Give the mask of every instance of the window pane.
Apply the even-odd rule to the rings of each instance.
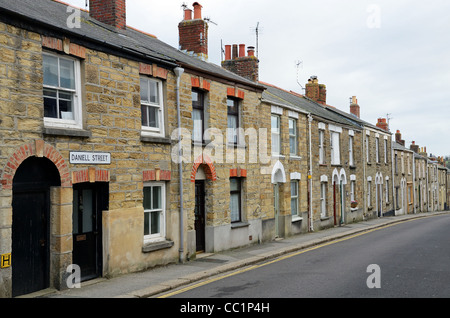
[[[292,135],[296,135],[296,133],[295,120],[291,119],[289,121],[289,134]]]
[[[154,81],[149,81],[150,91],[150,102],[153,103],[159,104],[159,92],[158,87],[159,89],[159,83]]]
[[[160,209],[162,208],[161,199],[161,187],[159,186],[155,186],[157,187],[153,187],[152,197],[153,201],[152,199],[153,206],[152,204],[152,209]]]
[[[58,118],[57,113],[57,100],[56,98],[57,94],[56,90],[52,90],[44,89],[44,117],[51,118]]]
[[[293,136],[292,135],[289,139],[290,147],[290,152],[293,154],[297,153],[296,152],[296,138]]]
[[[233,115],[228,115],[228,134],[227,139],[228,137],[228,142],[235,143],[237,143],[237,130],[238,120],[237,116]]]
[[[144,213],[144,235],[149,235],[150,233],[150,213],[146,212],[148,213]]]
[[[291,211],[292,215],[297,215],[298,213],[297,202],[297,198],[292,198],[291,201]]]
[[[71,89],[75,89],[75,84],[74,65],[74,61],[62,59],[60,59],[60,86],[66,88]]]
[[[240,221],[239,204],[239,194],[231,194],[230,197],[230,202],[231,218],[231,222],[233,222]]]
[[[202,111],[198,109],[193,109],[193,140],[196,141],[202,141],[203,133],[203,128]]]
[[[79,203],[82,204],[82,214],[83,212],[82,221],[82,232],[85,233],[92,232],[93,228],[93,191],[89,189],[85,189],[87,190],[82,190],[82,200],[84,201]]]
[[[271,124],[272,132],[278,132],[279,128],[279,124],[278,117],[276,116],[272,116],[271,119]]]
[[[55,87],[59,86],[58,79],[58,58],[51,56],[43,55],[43,69],[44,73],[43,80],[44,85],[55,86]]]
[[[199,101],[199,96],[198,92],[194,91],[192,91],[192,96],[191,94],[192,98],[192,102],[195,103]]]
[[[145,210],[149,210],[152,209],[151,202],[151,187],[144,187],[144,192],[143,205]]]
[[[141,110],[142,122],[141,120],[142,125],[147,127],[149,126],[148,113],[148,107],[144,105],[141,105]]]
[[[239,184],[239,180],[235,178],[231,178],[230,181],[230,191],[239,191],[240,189]]]
[[[237,101],[236,101],[232,99],[227,99],[228,113],[238,114],[238,105]]]
[[[160,212],[152,212],[151,214],[150,212],[151,218],[151,233],[149,234],[156,234],[160,233]]]
[[[148,80],[141,78],[140,81],[140,91],[141,101],[144,102],[149,102],[149,97],[148,84]]]
[[[297,196],[297,182],[293,181],[292,183],[291,181],[291,197]]]
[[[141,105],[142,119],[142,126],[155,128],[159,128],[159,108],[157,107],[153,107],[149,106]]]
[[[72,120],[74,119],[73,112],[73,105],[72,94],[70,93],[59,92],[59,105],[60,117],[58,118],[64,119],[68,119]]]
[[[280,151],[280,141],[279,143],[280,136],[277,134],[272,133],[272,152],[275,153],[279,153]]]
[[[153,107],[149,107],[149,125],[150,127],[159,128],[159,108]]]

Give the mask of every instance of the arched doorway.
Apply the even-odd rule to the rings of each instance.
[[[12,225],[12,297],[37,291],[49,287],[50,259],[50,188],[61,186],[61,181],[59,172],[55,165],[47,158],[30,157],[23,161],[17,169],[13,179],[13,193],[12,206],[13,210]]]

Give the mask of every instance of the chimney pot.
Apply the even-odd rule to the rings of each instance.
[[[255,56],[255,48],[251,46],[249,46],[247,52],[248,52],[248,56]]]
[[[231,60],[231,45],[225,45],[225,60]]]
[[[194,10],[194,19],[202,19],[202,7],[198,2],[194,2],[193,4]]]
[[[237,44],[233,44],[232,51],[232,59],[236,59],[238,56],[238,46]]]
[[[184,14],[184,20],[187,21],[192,19],[192,10],[190,9],[185,9]]]
[[[239,57],[245,57],[245,44],[239,44]]]

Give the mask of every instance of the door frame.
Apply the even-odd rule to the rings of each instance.
[[[103,230],[102,225],[102,213],[104,210],[108,210],[109,194],[109,184],[104,182],[96,182],[94,183],[79,183],[73,185],[73,194],[74,196],[72,218],[74,218],[75,204],[75,193],[80,190],[89,189],[93,191],[93,215],[95,219],[92,224],[93,228],[94,241],[92,243],[95,250],[95,262],[94,266],[95,272],[81,277],[81,281],[85,281],[100,277],[103,275],[103,243],[102,234]],[[73,250],[72,254],[73,260],[75,259],[77,236],[82,236],[88,234],[86,233],[81,233],[73,234]]]

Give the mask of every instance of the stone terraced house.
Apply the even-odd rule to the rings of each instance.
[[[259,81],[259,61],[252,46],[225,45],[225,59],[220,66],[208,62],[208,23],[202,16],[202,7],[197,1],[184,9],[184,17],[179,24],[179,48],[174,48],[152,35],[127,26],[125,0],[89,0],[90,11],[74,8],[56,0],[0,0],[0,297],[13,297],[48,288],[65,289],[72,273],[80,274],[82,282],[98,277],[110,277],[196,258],[199,253],[212,253],[383,216],[397,214],[395,195],[394,153],[408,153],[412,166],[406,184],[412,182],[408,213],[434,211],[448,207],[448,171],[437,166],[438,162],[415,150],[393,147],[392,136],[383,118],[375,126],[361,119],[356,98],[351,101],[350,114],[326,104],[326,87],[312,76],[303,95]]]

